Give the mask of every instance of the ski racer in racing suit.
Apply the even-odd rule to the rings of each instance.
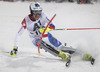
[[[49,19],[46,14],[45,15],[42,11],[42,9],[39,3],[37,2],[33,2],[35,3],[31,3],[29,7],[30,9],[30,14],[24,18],[21,24],[22,24],[22,25],[15,38],[13,50],[11,50],[10,55],[12,56],[16,56],[18,49],[18,43],[22,34],[23,34],[23,33],[26,28],[28,32],[33,44],[34,44],[37,48],[39,43],[40,37],[42,34],[45,28],[45,27],[50,20]],[[62,43],[52,36],[49,32],[50,31],[54,29],[55,29],[55,27],[53,23],[51,22],[49,26],[46,31],[46,32],[43,36],[40,46],[40,48],[42,48],[48,52],[54,55],[55,56],[61,57],[63,61],[70,61],[71,56],[69,54],[73,54],[73,53],[77,52],[80,53],[82,53],[77,50],[69,47],[67,47],[63,46]],[[90,60],[91,58],[90,54],[85,54],[83,58],[86,60]],[[68,54],[65,53],[65,52],[70,53]]]

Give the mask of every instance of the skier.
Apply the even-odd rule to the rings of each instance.
[[[37,47],[38,47],[41,34],[42,34],[45,28],[45,27],[50,20],[49,19],[46,14],[42,12],[42,8],[38,2],[33,2],[35,3],[31,3],[29,7],[30,9],[30,14],[24,18],[21,24],[22,24],[20,29],[17,34],[15,38],[14,45],[14,46],[10,53],[11,56],[16,56],[16,55],[18,51],[18,43],[22,34],[26,28],[28,32],[33,44]],[[71,60],[70,61],[71,56],[69,55],[74,53],[76,52],[80,53],[81,52],[77,50],[72,48],[63,46],[62,43],[52,36],[49,32],[50,31],[54,29],[55,29],[55,27],[53,23],[51,22],[49,26],[46,30],[46,32],[43,36],[40,46],[40,48],[44,49],[45,50],[55,56],[57,56],[61,58],[62,58],[62,60],[67,62],[66,65],[67,66],[69,65]],[[89,54],[84,54],[83,58],[86,60],[90,61],[93,60],[92,56]],[[68,53],[70,54],[66,54],[67,53]]]

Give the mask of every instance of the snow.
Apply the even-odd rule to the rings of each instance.
[[[94,57],[96,58],[96,61],[94,66],[93,66],[88,62],[80,60],[82,59],[77,55],[73,55],[71,60],[72,60],[70,67],[65,67],[65,62],[62,62],[60,58],[54,56],[43,50],[39,50],[41,51],[41,56],[38,56],[38,51],[36,47],[32,44],[27,32],[28,31],[25,31],[20,40],[19,44],[19,48],[18,55],[15,57],[10,57],[7,53],[1,52],[4,51],[9,51],[13,48],[13,44],[15,36],[19,29],[20,24],[24,17],[28,14],[29,14],[29,6],[30,2],[19,2],[21,1],[15,2],[6,2],[0,1],[0,43],[0,72],[67,72],[99,72],[100,70],[100,30],[94,30],[70,31],[64,30],[66,31],[51,31],[54,37],[58,38],[62,43],[67,43],[68,46],[72,46],[73,47],[89,53]],[[56,13],[57,15],[53,21],[56,26],[56,28],[77,28],[100,27],[100,3],[89,4],[85,4],[79,5],[75,3],[67,3],[69,2],[62,3],[58,3],[52,2],[50,3],[40,2],[43,8],[43,10],[49,17],[50,18]]]

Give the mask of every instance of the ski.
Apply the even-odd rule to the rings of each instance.
[[[53,48],[49,45],[43,41],[41,41],[41,44],[44,50],[48,51],[46,52],[51,52],[51,51],[55,53],[57,56],[59,53],[59,51]],[[69,55],[68,59],[63,62],[66,62],[65,66],[68,67],[69,67],[69,66],[71,62],[71,56]]]
[[[69,66],[71,62],[71,56],[69,54],[69,57],[66,62],[65,66],[68,67],[69,67]]]
[[[70,58],[66,63],[65,66],[68,67],[69,67],[69,66],[71,62]]]

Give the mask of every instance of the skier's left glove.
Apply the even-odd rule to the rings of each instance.
[[[54,29],[54,28],[50,26],[50,27],[47,28],[45,32],[46,33]],[[42,32],[46,29],[44,28],[40,28],[39,31],[40,33],[44,33]]]
[[[14,45],[13,50],[10,51],[12,52],[9,52],[12,57],[15,57],[17,53],[18,49],[18,48],[19,47],[15,46]]]

